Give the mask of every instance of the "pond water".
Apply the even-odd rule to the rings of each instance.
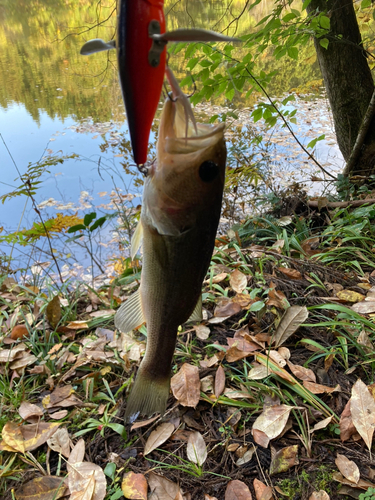
[[[132,161],[126,119],[119,85],[114,51],[85,57],[79,55],[80,48],[85,41],[96,37],[112,39],[116,23],[115,2],[111,0],[96,2],[89,0],[0,0],[0,196],[11,191],[21,183],[15,178],[25,173],[29,164],[54,155],[78,155],[53,167],[41,177],[42,183],[35,196],[44,218],[55,216],[58,211],[81,216],[98,208],[98,212],[117,208],[109,194],[118,188],[124,196],[129,192],[139,194],[141,190]],[[165,11],[169,28],[197,26],[219,30],[243,10],[244,1],[189,0],[177,2],[165,0]],[[336,147],[328,110],[324,101],[306,99],[302,96],[297,103],[302,117],[295,129],[296,133],[304,136],[304,143],[325,132],[330,137],[318,147],[317,155],[334,168],[340,167],[340,156]],[[273,79],[268,91],[277,96],[313,81],[319,82],[321,77],[316,61],[311,62],[313,50],[310,46],[297,62],[291,59],[274,62],[270,56],[262,61],[265,71],[270,71],[272,63],[279,72]],[[22,196],[6,200],[0,207],[0,227],[4,227],[1,235],[19,228],[29,228],[37,217],[30,201]],[[230,103],[222,96],[199,107],[200,113],[213,114],[212,106],[240,112],[238,120],[232,124],[238,130],[245,130],[249,123],[250,108],[255,102],[253,97],[246,100],[237,96]],[[268,135],[271,143],[275,146],[274,160],[276,169],[296,158],[294,141],[280,128]],[[248,32],[273,7],[273,0],[263,0],[253,11],[244,13],[235,27],[237,35]],[[171,59],[171,65],[179,78],[185,77],[184,56],[181,52]],[[19,265],[27,266],[31,248],[16,247],[11,256],[19,258]],[[31,260],[46,260],[48,247],[45,241],[39,240]],[[150,158],[154,156],[156,123],[150,139]],[[2,244],[0,250],[4,255],[9,255],[12,245]],[[60,257],[69,264],[72,257],[60,249]],[[89,263],[79,248],[74,258]],[[290,167],[298,172],[296,180],[303,179],[300,168]],[[96,21],[100,21],[100,27],[92,29]],[[103,242],[98,248],[103,250],[108,243]],[[285,182],[285,175],[280,173],[280,181]],[[134,198],[133,204],[139,204],[139,198]]]

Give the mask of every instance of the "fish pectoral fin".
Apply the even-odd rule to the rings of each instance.
[[[90,55],[94,53],[109,50],[114,49],[116,48],[116,44],[115,40],[111,40],[110,42],[105,42],[101,39],[94,39],[85,43],[82,47],[80,51],[81,56],[82,55]]]
[[[131,240],[131,259],[133,260],[142,244],[143,234],[143,228],[141,220],[140,220],[137,225],[134,233]]]
[[[193,312],[187,321],[188,322],[198,322],[202,321],[203,317],[202,310],[202,296],[201,294],[196,305]]]
[[[129,332],[138,327],[146,321],[143,311],[141,300],[140,288],[139,290],[133,293],[125,303],[121,305],[119,309],[116,313],[114,318],[115,326],[117,329],[124,333]]]

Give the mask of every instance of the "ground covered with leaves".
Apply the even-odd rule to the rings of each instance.
[[[296,202],[285,200],[272,215],[248,218],[216,242],[216,249],[203,289],[204,321],[182,326],[178,334],[168,408],[164,415],[126,425],[123,419],[128,394],[144,351],[147,332],[145,325],[130,334],[116,332],[113,320],[116,309],[138,287],[140,265],[137,260],[120,280],[96,290],[87,285],[21,284],[5,273],[0,282],[1,337],[0,355],[0,496],[6,500],[49,500],[62,498],[74,500],[115,500],[119,498],[163,500],[231,500],[371,498],[375,482],[375,464],[371,453],[375,419],[374,349],[375,321],[375,258],[374,205],[330,207],[327,199],[319,198],[316,209],[302,196]]]

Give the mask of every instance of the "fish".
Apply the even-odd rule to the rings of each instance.
[[[90,40],[84,44],[80,52],[83,56],[116,48],[120,81],[126,112],[134,160],[137,165],[144,165],[147,160],[148,142],[155,113],[159,104],[163,83],[167,57],[166,46],[168,42],[209,41],[236,41],[237,39],[207,30],[199,29],[180,29],[165,32],[165,20],[163,6],[165,0],[120,0],[117,27],[117,39],[106,42],[101,39]]]
[[[220,217],[225,178],[226,158],[226,148],[223,123],[215,124],[196,123],[189,101],[180,89],[168,67],[167,75],[172,88],[172,95],[165,100],[160,120],[156,162],[151,165],[145,181],[140,220],[133,236],[131,252],[133,259],[142,242],[143,248],[143,263],[139,289],[121,305],[115,316],[115,327],[122,332],[129,332],[145,322],[147,326],[147,339],[145,355],[139,367],[135,382],[127,402],[125,420],[132,423],[139,414],[150,416],[155,413],[164,413],[169,395],[171,368],[176,343],[178,327],[188,321],[199,321],[202,317],[202,283],[209,267]]]

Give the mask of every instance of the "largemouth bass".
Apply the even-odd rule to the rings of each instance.
[[[156,162],[151,168],[145,182],[140,222],[133,237],[132,254],[136,252],[143,237],[143,264],[140,288],[120,308],[115,317],[115,325],[120,331],[128,332],[145,322],[147,326],[147,343],[145,355],[140,365],[136,379],[128,401],[125,418],[133,422],[139,413],[148,416],[156,412],[164,413],[169,395],[171,365],[176,343],[178,326],[192,319],[197,320],[201,319],[201,287],[211,259],[220,216],[225,174],[226,150],[224,135],[224,124],[211,125],[195,123],[189,101],[179,89],[173,77],[169,74],[173,90],[173,99],[166,98],[160,120]]]

